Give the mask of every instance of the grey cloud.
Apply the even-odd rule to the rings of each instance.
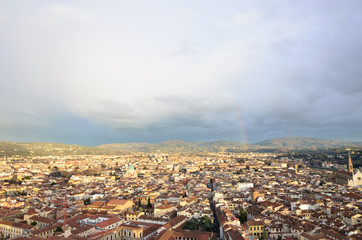
[[[220,132],[220,129],[228,129],[230,124],[235,124],[236,115],[231,98],[225,97],[201,97],[200,96],[169,96],[150,98],[134,103],[127,102],[101,101],[91,106],[77,106],[73,112],[80,114],[80,116],[95,124],[106,126],[116,131],[127,131],[131,129],[140,130],[150,132],[159,133],[160,135],[165,134],[175,133],[188,132],[191,136],[194,130],[204,134],[209,131]]]
[[[135,11],[125,11],[126,7],[110,9],[105,6],[97,10],[91,1],[87,7],[70,3],[66,6],[29,3],[25,8],[20,9],[12,2],[3,3],[6,7],[0,9],[0,63],[2,67],[0,95],[0,131],[7,136],[43,136],[50,140],[52,133],[62,139],[79,139],[79,143],[86,141],[87,136],[98,141],[154,141],[178,138],[189,140],[240,140],[242,125],[250,141],[263,140],[270,137],[306,135],[316,137],[348,138],[348,136],[360,139],[362,112],[362,22],[360,1],[321,1],[234,1],[229,4],[211,2],[206,9],[200,9],[202,1],[195,3],[198,7],[191,11],[189,5],[184,9],[182,3],[149,13],[147,9],[139,9],[137,4],[128,6]],[[176,12],[181,16],[188,16],[185,23],[165,24],[166,19],[172,18]],[[62,133],[61,128],[70,130]],[[139,28],[145,31],[132,31]]]

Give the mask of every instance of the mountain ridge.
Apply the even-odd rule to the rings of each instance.
[[[326,139],[322,139],[307,137],[285,137],[283,138],[276,138],[265,140],[261,142],[256,143],[256,145],[263,146],[270,146],[278,148],[295,148],[299,149],[312,148],[333,148],[347,146],[357,146],[362,145],[362,143],[360,142],[345,141],[337,140]]]
[[[109,155],[133,153],[137,152],[150,153],[164,152],[173,153],[182,153],[187,152],[192,153],[219,152],[223,151],[230,152],[261,151],[276,151],[281,150],[285,151],[295,149],[299,150],[308,149],[323,149],[347,147],[362,147],[362,142],[343,141],[305,137],[288,137],[284,138],[275,138],[252,144],[245,144],[238,142],[227,141],[197,142],[191,142],[180,140],[170,140],[157,143],[143,143],[139,142],[129,143],[116,143],[104,144],[91,147],[72,144],[56,143],[50,143],[32,142],[34,143],[4,141],[0,142],[0,156],[10,156],[14,155],[27,156],[77,155]]]

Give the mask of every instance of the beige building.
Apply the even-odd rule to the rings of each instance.
[[[126,215],[126,221],[139,221],[139,217],[145,214],[143,213],[145,212],[127,212]]]
[[[350,225],[354,225],[361,224],[362,222],[362,215],[357,213],[349,212],[348,213],[344,213],[343,216],[343,221],[349,225],[352,226]]]
[[[154,208],[154,217],[160,217],[166,214],[167,213],[174,211],[176,209],[173,205],[167,204],[163,204]]]
[[[108,211],[109,213],[114,214],[119,214],[119,213],[132,210],[133,205],[133,201],[132,200],[118,199],[111,199],[107,204],[107,206],[114,207],[113,209]]]
[[[156,233],[157,229],[159,228],[154,225],[148,226],[147,227],[144,223],[142,226],[135,224],[122,224],[122,225],[114,229],[108,231],[96,233],[88,237],[88,239],[95,240],[140,240],[147,239]]]
[[[246,224],[248,227],[247,232],[254,236],[261,237],[264,231],[264,222],[262,221],[247,221]]]
[[[9,209],[1,209],[0,207],[0,221],[6,220],[10,221],[14,220],[17,216],[21,216],[23,213],[20,211]]]
[[[26,224],[9,221],[5,221],[0,221],[0,233],[2,237],[7,238],[25,237],[30,235],[30,232],[34,226]]]
[[[260,198],[264,198],[264,193],[260,192],[256,189],[254,188],[252,188],[251,191],[251,201],[253,202],[257,202],[257,199]]]

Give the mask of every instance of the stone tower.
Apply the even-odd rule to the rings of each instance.
[[[348,172],[352,174],[354,173],[353,168],[353,166],[351,158],[350,151],[348,152],[349,156],[348,167]]]

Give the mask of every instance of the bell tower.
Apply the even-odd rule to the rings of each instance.
[[[354,173],[353,168],[353,166],[351,158],[350,151],[348,151],[349,158],[348,165],[348,172],[352,174]]]

